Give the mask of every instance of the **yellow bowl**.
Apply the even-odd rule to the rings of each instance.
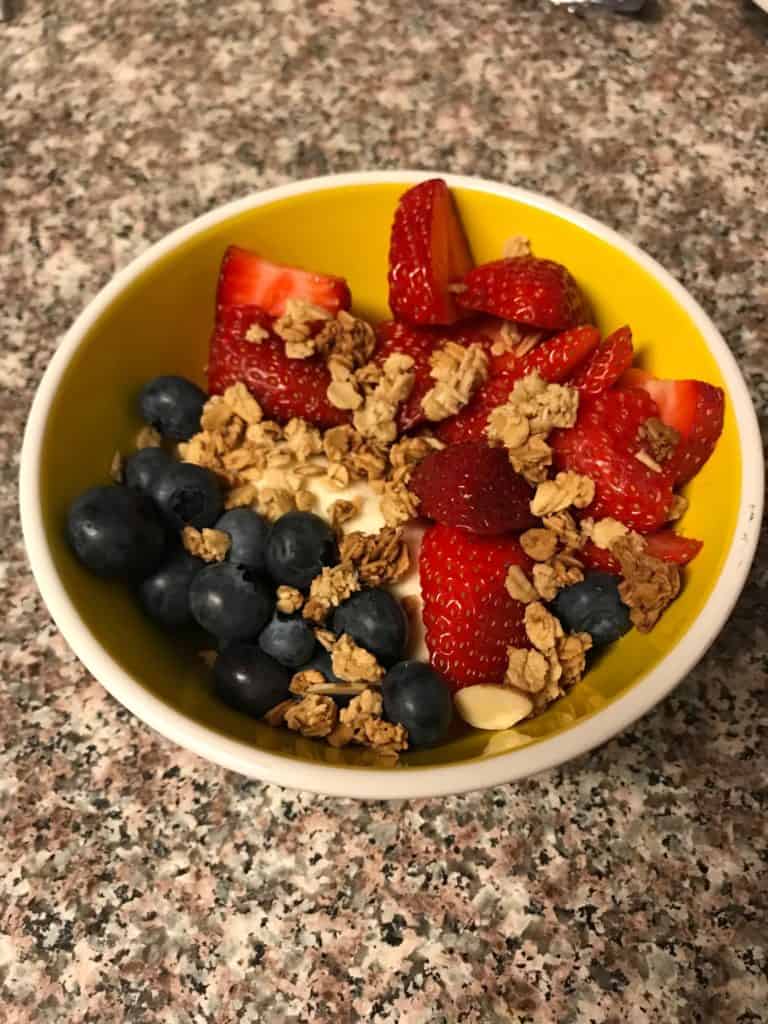
[[[430,796],[499,784],[555,765],[609,738],[655,704],[681,680],[716,637],[741,590],[757,541],[763,498],[761,449],[754,411],[736,364],[715,327],[687,292],[647,255],[602,225],[539,195],[481,180],[449,176],[477,263],[498,257],[507,238],[518,233],[531,238],[536,254],[564,262],[589,294],[604,332],[630,322],[642,365],[664,377],[696,377],[724,387],[727,397],[725,428],[716,453],[688,489],[690,508],[679,529],[704,541],[703,551],[687,571],[684,592],[649,636],[634,631],[614,646],[567,696],[541,716],[513,730],[493,734],[467,730],[435,749],[406,755],[396,768],[377,765],[366,750],[337,750],[255,722],[218,702],[200,660],[147,622],[126,588],[96,579],[78,565],[63,542],[63,525],[68,504],[83,489],[104,481],[115,449],[127,450],[139,426],[135,398],[143,381],[163,372],[186,375],[202,383],[218,268],[225,246],[234,243],[259,250],[271,258],[347,277],[359,313],[377,320],[387,316],[386,270],[389,229],[396,201],[406,186],[427,176],[417,172],[377,172],[325,177],[267,191],[221,208],[174,232],[121,272],[85,310],[62,343],[42,381],[29,420],[22,457],[21,502],[25,541],[38,585],[60,629],[81,660],[124,705],[163,734],[221,765],[265,780],[330,794],[370,798]]]

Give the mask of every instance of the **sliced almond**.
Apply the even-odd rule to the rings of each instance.
[[[361,684],[349,683],[338,684],[338,683],[327,682],[323,684],[316,684],[309,687],[306,692],[310,694],[333,696],[354,696],[358,695],[368,688],[370,684],[364,683]]]
[[[498,730],[510,728],[528,716],[533,709],[533,702],[524,694],[505,686],[486,684],[478,684],[464,688],[457,692],[454,699],[457,712],[466,723],[476,728],[490,730]]]

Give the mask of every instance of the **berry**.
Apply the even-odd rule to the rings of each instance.
[[[239,642],[226,647],[221,653],[214,664],[214,675],[217,693],[227,704],[256,718],[260,718],[276,705],[291,696],[289,689],[291,672],[267,655],[256,644]]]
[[[164,627],[174,629],[190,625],[193,621],[189,602],[190,587],[195,575],[206,565],[203,561],[190,555],[184,551],[177,551],[150,576],[143,581],[139,589],[140,602],[148,616]]]
[[[552,604],[552,609],[568,632],[588,632],[596,648],[615,642],[632,627],[627,606],[620,600],[617,577],[601,572],[588,572],[583,581],[560,590]]]
[[[258,326],[268,331],[270,320],[254,306],[220,309],[210,345],[208,365],[208,382],[211,393],[221,394],[230,386],[242,380],[261,405],[266,416],[284,420],[297,416],[325,429],[348,422],[350,414],[336,408],[328,401],[326,392],[331,380],[326,364],[319,356],[303,359],[290,359],[286,356],[284,343],[273,334],[259,343],[248,341],[246,336],[250,328]]]
[[[595,484],[595,498],[589,506],[589,515],[595,518],[612,517],[642,533],[658,530],[667,520],[673,497],[671,482],[667,474],[652,471],[632,456],[615,451],[612,437],[606,430],[590,425],[578,426],[551,434],[555,465],[560,470],[568,469],[591,478]]]
[[[237,306],[255,306],[274,317],[280,317],[285,311],[287,299],[299,299],[320,307],[333,314],[350,306],[350,291],[344,278],[321,274],[271,262],[255,253],[236,246],[229,246],[222,260],[217,293],[217,307],[222,308]]]
[[[302,618],[301,613],[286,615],[276,611],[272,619],[259,635],[259,645],[264,652],[286,667],[296,669],[310,658],[315,650],[316,640],[313,629],[308,621]]]
[[[310,512],[290,512],[278,519],[270,529],[266,547],[266,562],[267,568],[275,583],[306,590],[314,578],[321,573],[323,567],[334,565],[339,558],[335,534],[325,520]]]
[[[529,510],[534,489],[512,468],[505,449],[490,447],[482,441],[473,441],[454,445],[431,453],[414,469],[409,486],[420,499],[419,513],[445,525],[458,527],[480,534],[498,534],[513,530],[523,530],[535,524],[535,518]]]
[[[608,549],[599,547],[588,539],[579,553],[579,557],[586,568],[596,570],[617,576],[621,576],[621,568],[617,558]]]
[[[639,388],[621,388],[615,387],[595,396],[585,396],[580,400],[578,420],[578,424],[592,426],[605,431],[610,435],[612,446],[619,452],[633,455],[645,445],[640,431],[649,418],[658,417],[658,408],[649,393]]]
[[[88,490],[75,499],[69,507],[66,532],[69,544],[79,561],[93,573],[108,578],[141,579],[147,576],[157,567],[164,555],[166,546],[166,530],[153,504],[148,498],[125,486],[100,486]]]
[[[395,215],[391,233],[389,256],[389,303],[394,315],[415,324],[453,324],[460,315],[450,285],[461,280],[472,266],[471,253],[451,194],[444,180],[432,179],[416,185],[401,196]]]
[[[452,701],[451,692],[445,680],[426,664],[414,661],[405,661],[395,665],[382,680],[382,692],[384,712],[387,719],[404,726],[408,732],[409,746],[422,747],[433,745],[444,738],[452,719]]]
[[[508,646],[528,646],[524,623],[524,605],[510,596],[504,586],[509,566],[518,565],[527,573],[533,565],[513,536],[484,537],[451,527],[436,525],[428,528],[424,534],[419,561],[426,640],[432,666],[456,688],[477,683],[501,683],[506,669]]]
[[[236,508],[226,512],[215,524],[215,528],[228,534],[231,542],[226,558],[231,562],[258,572],[265,572],[266,565],[265,561],[266,543],[270,527],[269,522],[252,508]]]
[[[646,536],[646,549],[648,554],[663,561],[680,565],[686,565],[695,558],[703,547],[703,542],[693,538],[682,537],[669,528]]]
[[[631,365],[634,353],[633,349],[631,328],[624,326],[612,333],[592,354],[589,359],[580,366],[568,382],[569,386],[578,389],[582,396],[597,395],[613,385]]]
[[[565,380],[598,347],[600,340],[600,333],[594,326],[582,325],[563,332],[541,343],[520,359],[517,365],[517,375],[521,377],[536,371],[548,382],[559,382]]]
[[[135,452],[126,459],[123,471],[124,483],[128,486],[147,494],[151,493],[156,481],[166,468],[171,460],[169,455],[164,449],[157,447],[148,447]]]
[[[408,638],[408,620],[400,602],[387,591],[379,588],[371,588],[356,592],[335,610],[332,621],[332,629],[339,635],[346,633],[361,647],[370,652],[385,666],[391,665],[403,657]]]
[[[190,589],[190,606],[193,617],[202,627],[223,643],[254,638],[258,635],[274,611],[275,603],[273,592],[264,581],[250,571],[227,562],[209,564],[194,577]]]
[[[177,530],[188,524],[199,529],[213,526],[223,511],[223,497],[218,479],[211,470],[189,463],[180,463],[171,460],[157,477],[152,488],[152,496],[168,523]]]
[[[574,279],[565,267],[552,261],[525,256],[497,260],[472,269],[464,277],[465,290],[458,295],[458,302],[466,309],[479,310],[509,320],[548,330],[564,330],[588,320],[588,307],[585,299]]]
[[[139,405],[141,414],[145,421],[157,429],[164,437],[178,441],[186,441],[200,430],[200,417],[208,396],[199,387],[187,379],[177,376],[160,376],[146,383],[140,392]]]
[[[510,369],[490,378],[484,385],[480,387],[470,401],[458,414],[439,423],[436,428],[436,435],[446,444],[455,444],[465,441],[484,439],[489,416],[493,409],[507,401],[520,375],[516,369]]]

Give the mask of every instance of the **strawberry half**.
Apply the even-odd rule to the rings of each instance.
[[[586,396],[581,398],[577,424],[601,428],[611,436],[614,449],[620,452],[633,455],[644,446],[639,430],[647,420],[659,416],[658,408],[648,392],[640,388],[612,388],[596,396]]]
[[[463,281],[466,288],[457,298],[463,308],[486,312],[505,319],[548,330],[564,330],[590,319],[588,303],[576,282],[565,267],[553,261],[524,256],[497,260],[481,265],[469,271]]]
[[[696,539],[682,537],[669,528],[645,536],[647,554],[664,561],[682,566],[693,560],[703,547],[703,542]],[[587,568],[600,570],[616,575],[621,575],[621,568],[618,561],[610,551],[599,547],[590,540],[586,542],[579,555]]]
[[[282,316],[288,299],[300,299],[318,306],[334,314],[341,309],[348,309],[351,301],[348,285],[343,278],[321,274],[271,262],[251,251],[231,245],[226,251],[221,264],[217,294],[217,307],[221,309],[237,306],[255,306],[274,317]]]
[[[461,528],[479,534],[499,534],[514,530],[524,530],[537,522],[529,507],[534,490],[512,467],[504,449],[490,447],[485,443],[476,441],[453,445],[430,454],[419,463],[411,476],[410,487],[420,499],[419,513],[444,525]]]
[[[317,426],[325,428],[348,422],[349,414],[332,406],[325,395],[331,378],[324,362],[318,357],[303,360],[287,358],[282,340],[273,336],[259,343],[246,340],[248,329],[255,324],[269,331],[271,319],[255,306],[220,309],[217,324],[211,339],[208,366],[208,381],[210,394],[221,393],[232,384],[243,381],[262,407],[267,416],[283,420],[300,417]]]
[[[389,303],[394,315],[415,324],[453,324],[461,314],[449,286],[460,281],[472,266],[471,253],[450,191],[443,179],[433,179],[421,183],[405,192],[401,197],[395,213],[390,242],[389,261]]]
[[[507,401],[516,381],[519,377],[519,372],[515,369],[497,374],[480,387],[467,405],[456,415],[437,424],[435,434],[446,444],[455,444],[466,441],[483,439],[490,414],[493,409]]]
[[[448,679],[455,689],[478,683],[501,683],[505,674],[508,646],[529,647],[524,626],[524,605],[508,595],[504,584],[510,566],[519,565],[528,573],[532,564],[514,537],[482,537],[463,530],[435,524],[424,533],[419,563],[423,603],[423,617],[431,664]]]
[[[633,357],[632,332],[627,325],[613,332],[592,354],[588,361],[584,362],[568,381],[569,386],[577,388],[583,396],[597,395],[613,385],[618,379],[631,365]]]
[[[547,382],[560,382],[569,377],[600,344],[600,333],[596,327],[589,325],[582,325],[558,334],[534,348],[518,362],[519,376],[524,376],[536,370]]]
[[[609,516],[642,533],[649,533],[662,527],[666,521],[673,497],[672,485],[668,474],[653,472],[632,456],[615,451],[613,437],[605,430],[597,426],[578,424],[572,428],[555,432],[550,436],[557,469],[569,469],[592,478],[595,484],[595,498],[588,508],[587,514],[597,519]]]

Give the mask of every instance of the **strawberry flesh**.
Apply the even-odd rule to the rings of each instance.
[[[596,349],[600,342],[600,334],[595,326],[583,325],[558,334],[534,348],[521,359],[518,364],[519,376],[523,376],[536,371],[548,382],[559,382],[564,380]]]
[[[703,546],[703,542],[696,539],[682,537],[669,528],[646,536],[646,550],[648,554],[663,561],[681,566],[688,564],[699,553]],[[609,550],[597,546],[589,539],[580,551],[579,556],[587,568],[594,569],[617,575],[622,575],[619,562]]]
[[[584,396],[598,395],[614,384],[622,374],[631,366],[633,355],[632,335],[629,326],[623,326],[608,337],[577,370],[568,381],[569,386],[576,388]]]
[[[410,488],[420,499],[419,513],[444,525],[461,528],[479,534],[490,535],[525,529],[535,524],[536,520],[529,510],[533,489],[511,466],[505,450],[474,441],[450,446],[427,456],[415,469],[410,480]]]
[[[612,388],[598,395],[582,397],[579,407],[578,424],[604,429],[611,437],[614,448],[619,452],[634,455],[645,445],[640,432],[647,419],[659,417],[658,407],[648,392],[639,388]]]
[[[254,252],[231,245],[226,251],[221,264],[217,293],[217,306],[220,310],[240,306],[256,306],[271,316],[278,317],[284,313],[288,299],[299,299],[318,306],[334,314],[341,309],[348,309],[351,301],[348,285],[343,278],[318,273],[272,262]]]

